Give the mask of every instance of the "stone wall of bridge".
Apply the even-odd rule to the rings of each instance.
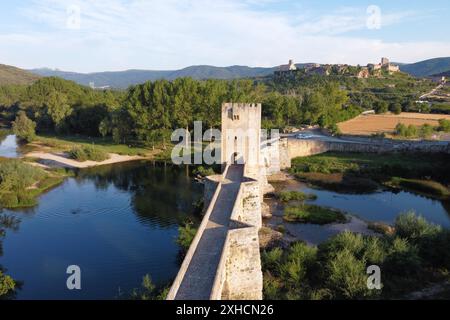
[[[418,141],[394,141],[390,140],[384,141],[372,141],[368,139],[355,139],[355,141],[328,141],[312,140],[290,139],[281,139],[285,141],[280,144],[280,155],[281,161],[284,165],[284,169],[290,167],[290,160],[297,157],[304,157],[324,153],[329,151],[342,152],[375,153],[416,153],[420,152],[425,153],[450,153],[450,146],[448,142]]]
[[[263,283],[258,232],[262,225],[261,206],[263,199],[262,197],[266,179],[261,179],[260,171],[246,166],[244,171],[245,181],[241,183],[240,189],[235,201],[232,213],[230,219],[230,228],[225,242],[221,260],[217,271],[211,299],[216,300],[262,300],[262,295]]]

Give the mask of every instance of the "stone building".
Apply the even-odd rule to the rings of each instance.
[[[222,119],[221,160],[222,164],[229,163],[259,165],[260,161],[260,151],[259,151],[261,136],[261,104],[228,103],[224,103],[222,107]]]
[[[380,70],[384,70],[390,73],[391,74],[397,72],[401,71],[400,70],[399,66],[395,65],[390,63],[389,59],[385,57],[381,58],[381,63],[377,64],[368,64],[367,66],[370,71],[374,72]]]

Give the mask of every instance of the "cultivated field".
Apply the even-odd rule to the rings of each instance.
[[[369,115],[361,115],[355,118],[339,124],[338,125],[343,134],[356,135],[370,135],[378,133],[392,133],[398,123],[402,123],[406,125],[411,125],[419,126],[427,123],[437,127],[439,119],[446,119],[450,120],[450,115],[434,114],[408,113],[402,113],[398,115],[391,114]]]

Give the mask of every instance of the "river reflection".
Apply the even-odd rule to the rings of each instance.
[[[168,283],[176,274],[179,267],[179,249],[174,241],[178,233],[178,226],[187,219],[200,219],[193,212],[193,203],[202,197],[202,187],[194,182],[185,168],[142,161],[77,171],[75,177],[67,179],[62,185],[40,197],[39,205],[31,209],[15,211],[3,210],[4,214],[22,219],[19,229],[15,232],[8,232],[3,242],[3,255],[0,259],[0,265],[8,269],[8,274],[14,278],[23,281],[23,286],[16,296],[20,299],[108,299],[126,295],[131,289],[139,286],[143,275],[150,274],[156,284]],[[80,265],[82,272],[82,291],[69,291],[66,287],[66,267],[73,264]]]

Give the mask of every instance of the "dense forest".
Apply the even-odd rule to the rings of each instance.
[[[428,83],[422,83],[405,75],[394,78],[389,85],[378,79],[361,79],[346,77],[328,77],[314,76],[275,82],[271,77],[263,79],[227,80],[194,80],[190,78],[180,78],[173,81],[159,80],[132,86],[127,91],[95,90],[55,77],[42,78],[30,85],[18,85],[0,86],[0,116],[3,122],[7,124],[14,120],[20,111],[24,111],[28,117],[36,123],[37,133],[79,134],[92,137],[99,136],[111,136],[115,142],[148,145],[167,140],[174,128],[190,128],[197,119],[203,121],[204,128],[218,127],[220,123],[220,107],[223,102],[261,102],[263,106],[263,126],[267,128],[283,128],[287,126],[303,124],[316,124],[336,131],[336,123],[356,116],[364,109],[375,108],[385,112],[393,104],[407,111],[416,96],[432,86]]]

